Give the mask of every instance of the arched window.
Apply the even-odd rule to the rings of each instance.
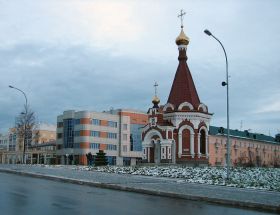
[[[182,130],[182,145],[183,153],[190,153],[190,146],[191,138],[191,134],[190,130],[186,128],[187,129]]]
[[[202,129],[200,132],[200,153],[202,154],[206,154],[206,135],[205,130]]]
[[[170,107],[167,107],[166,110],[166,112],[172,112],[174,110]]]
[[[202,112],[206,112],[207,114],[208,110],[208,109],[206,105],[202,103],[198,106],[198,110]]]
[[[195,109],[194,108],[192,104],[188,102],[184,102],[180,104],[178,108],[178,110],[183,111],[187,111]]]
[[[170,112],[174,110],[174,106],[170,103],[168,103],[164,106],[163,111],[166,112]]]

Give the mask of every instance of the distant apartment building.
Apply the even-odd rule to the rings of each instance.
[[[0,134],[0,150],[7,150],[9,145],[8,142],[9,144],[9,138],[8,134]]]
[[[235,130],[230,130],[230,143],[231,166],[266,166],[271,167],[280,165],[280,140],[279,135],[274,138],[274,137],[256,133],[252,133],[247,130],[243,131]],[[227,144],[227,130],[222,127],[218,127],[210,126],[209,135],[209,164],[212,166],[226,166]]]
[[[26,143],[25,154],[26,163],[53,163],[56,158],[55,153],[56,155],[56,143],[55,145],[56,137],[56,126],[51,124],[39,123],[34,131],[33,129],[32,135],[27,137]],[[0,163],[18,163],[22,161],[23,153],[23,138],[18,136],[15,128],[10,128],[8,132],[0,136]]]
[[[87,165],[88,163],[86,155],[90,153],[94,156],[99,150],[103,150],[106,154],[109,165],[134,165],[141,159],[142,155],[141,137],[142,127],[149,121],[146,113],[140,111],[120,109],[105,112],[75,111],[74,110],[64,111],[63,114],[57,117],[57,155],[60,163],[65,164],[72,164]]]

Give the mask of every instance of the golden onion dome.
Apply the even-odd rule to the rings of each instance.
[[[179,35],[176,39],[176,44],[179,45],[188,45],[190,40],[185,34],[183,30],[184,29],[182,29]]]
[[[159,108],[158,104],[160,103],[160,99],[156,96],[155,95],[152,101],[153,105],[154,104],[153,108]]]
[[[156,96],[154,96],[152,102],[154,104],[159,104],[160,103],[160,99]]]

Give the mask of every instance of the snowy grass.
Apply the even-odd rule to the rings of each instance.
[[[246,188],[259,189],[273,191],[280,191],[280,168],[230,168],[230,178],[227,182],[226,177],[226,168],[210,167],[178,167],[174,166],[162,167],[129,167],[107,166],[103,167],[96,167],[91,169],[93,170],[103,172],[122,174],[143,175],[147,176],[162,177],[167,177],[180,179],[180,182],[186,182],[195,183],[227,186],[231,187]]]
[[[95,171],[111,173],[124,174],[140,175],[156,177],[163,177],[176,178],[178,183],[182,183],[184,182],[206,184],[214,185],[218,185],[241,188],[262,189],[260,190],[276,191],[280,192],[280,168],[230,168],[230,179],[226,181],[226,168],[218,167],[191,167],[169,166],[140,166],[142,167],[134,166],[125,167],[115,166],[91,167],[86,166],[60,165],[40,165],[41,167],[52,168],[65,168],[77,171]]]

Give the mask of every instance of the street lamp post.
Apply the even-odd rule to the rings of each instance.
[[[216,41],[218,41],[222,48],[223,49],[226,61],[226,82],[222,82],[222,86],[226,86],[227,88],[227,160],[226,158],[227,166],[227,179],[229,179],[229,175],[230,159],[230,139],[229,134],[230,136],[229,125],[229,84],[228,67],[228,61],[226,52],[224,47],[220,40],[216,37],[208,30],[206,30],[208,29],[204,30],[204,33],[208,35],[208,36],[212,36]]]
[[[26,123],[27,119],[27,97],[25,93],[20,89],[10,85],[8,86],[11,88],[19,91],[24,95],[25,99],[25,111],[24,116],[25,114],[24,119],[24,137],[23,150],[23,154],[22,163],[26,164],[24,163],[26,163],[25,157],[25,153],[26,139],[26,128],[27,124],[26,126],[27,122]]]

